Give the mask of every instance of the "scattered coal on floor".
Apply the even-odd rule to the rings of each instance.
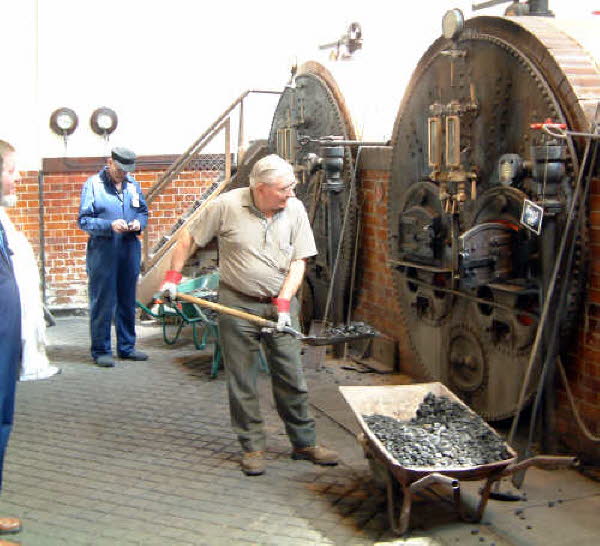
[[[429,392],[416,410],[416,416],[406,423],[391,417],[377,414],[362,416],[370,429],[383,444],[390,454],[403,466],[476,466],[511,458],[503,439],[489,428],[481,417],[468,411],[466,407],[443,396],[438,396]]]

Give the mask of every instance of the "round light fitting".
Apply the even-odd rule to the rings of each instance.
[[[90,120],[90,124],[93,132],[99,135],[106,137],[115,131],[118,123],[118,118],[115,111],[106,107],[100,107],[93,111]]]
[[[56,134],[63,137],[70,135],[74,132],[78,125],[78,117],[74,111],[69,108],[64,107],[56,109],[51,115],[50,120],[50,129]]]

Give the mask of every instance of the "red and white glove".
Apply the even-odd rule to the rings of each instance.
[[[160,289],[161,294],[166,298],[175,298],[177,294],[177,286],[180,282],[182,278],[182,274],[174,270],[168,270],[162,283]]]
[[[282,331],[287,327],[291,327],[292,325],[290,311],[290,300],[282,298],[273,298],[273,303],[276,307],[278,312],[277,329],[280,333]]]

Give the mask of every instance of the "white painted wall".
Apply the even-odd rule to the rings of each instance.
[[[326,61],[327,53],[318,50],[318,45],[336,40],[353,20],[362,23],[364,48],[353,61],[337,64],[331,68],[365,137],[388,138],[407,80],[421,55],[440,32],[441,18],[447,9],[459,7],[469,18],[472,14],[470,0],[426,0],[405,2],[386,0],[305,0],[293,3],[280,0],[256,0],[252,2],[204,2],[193,0],[1,0],[0,52],[3,66],[0,102],[0,138],[8,139],[19,148],[22,170],[38,169],[43,157],[104,155],[110,145],[129,145],[139,154],[175,154],[183,152],[240,93],[249,88],[282,89],[289,76],[289,69],[293,59]],[[253,97],[246,106],[248,138],[266,138],[277,99],[272,97]],[[600,10],[600,0],[551,0],[550,7],[559,18],[573,19],[585,17],[598,22],[599,31],[590,39],[592,46],[600,40],[600,16],[591,16],[592,9]],[[64,105],[77,111],[80,126],[70,138],[66,152],[61,139],[51,133],[48,125],[51,112]],[[88,121],[93,110],[100,106],[112,107],[119,115],[119,126],[108,144],[92,133]],[[477,13],[502,14],[506,5]]]

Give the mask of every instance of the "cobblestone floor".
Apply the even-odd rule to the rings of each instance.
[[[453,512],[449,497],[436,490],[427,490],[417,498],[410,534],[401,540],[388,530],[385,495],[374,486],[369,469],[355,438],[356,424],[337,390],[339,384],[379,384],[404,378],[352,372],[341,367],[339,361],[328,361],[324,369],[307,371],[320,442],[341,452],[343,463],[336,467],[321,467],[289,458],[289,443],[274,409],[266,375],[261,381],[265,422],[269,433],[268,468],[264,476],[248,478],[239,471],[239,446],[230,429],[225,386],[222,373],[216,380],[209,379],[210,353],[196,351],[186,335],[174,348],[164,344],[159,328],[141,325],[138,348],[151,354],[148,362],[119,361],[114,370],[95,367],[88,356],[87,317],[66,317],[49,330],[49,356],[63,373],[46,380],[21,383],[18,387],[17,421],[7,453],[4,490],[0,500],[0,514],[22,517],[25,530],[12,538],[27,546],[65,544],[116,545],[287,544],[372,544],[376,543],[441,544],[565,544],[554,540],[568,532],[574,544],[595,544],[600,526],[596,521],[600,499],[599,485],[574,473],[541,473],[526,502],[491,505],[481,526],[461,523]],[[560,535],[551,534],[542,522],[564,520]],[[545,502],[560,495],[565,502],[549,511]],[[529,519],[515,518],[514,509],[526,509]],[[467,500],[477,498],[476,486],[467,491]]]

